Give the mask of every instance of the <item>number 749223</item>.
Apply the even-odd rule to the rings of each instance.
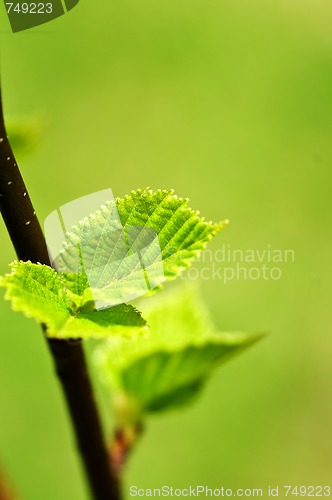
[[[329,497],[331,494],[331,490],[330,486],[284,486],[285,492],[284,490],[285,496],[295,496],[316,497]]]
[[[19,2],[13,3],[15,2],[6,2],[7,14],[11,13],[36,14],[51,14],[53,11],[53,6],[51,2],[45,3],[32,3],[22,2],[24,3]]]

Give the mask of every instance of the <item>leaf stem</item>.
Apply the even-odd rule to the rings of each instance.
[[[117,476],[120,478],[122,474],[123,468],[126,464],[128,458],[136,444],[141,435],[143,431],[143,424],[140,422],[135,422],[130,425],[124,426],[118,426],[116,429],[109,448],[110,459],[114,470],[117,472]]]
[[[78,447],[80,451],[94,500],[116,500],[120,498],[117,478],[109,464],[108,454],[105,444],[100,420],[94,398],[82,345],[80,341],[70,343],[65,341],[53,339],[47,339],[48,344],[64,393],[71,417],[76,436]],[[7,137],[4,121],[0,87],[0,209],[18,258],[24,261],[29,260],[35,263],[50,265],[45,239]]]

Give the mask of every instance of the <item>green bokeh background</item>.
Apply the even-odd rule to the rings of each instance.
[[[7,116],[41,116],[45,124],[44,136],[36,149],[28,155],[18,154],[21,168],[41,221],[56,208],[72,199],[109,187],[118,197],[137,187],[173,188],[209,219],[229,218],[232,224],[212,244],[214,251],[228,243],[234,248],[263,250],[270,244],[272,248],[295,250],[295,263],[283,264],[281,280],[236,280],[226,284],[217,279],[201,282],[203,293],[221,330],[270,331],[268,338],[219,371],[212,379],[198,405],[151,420],[144,438],[130,460],[125,477],[126,496],[130,484],[146,487],[169,485],[176,487],[200,484],[216,487],[242,488],[332,483],[331,313],[332,49],[332,3],[327,0],[233,0],[83,1],[69,13],[43,27],[13,35],[1,5],[1,67],[5,109]],[[87,500],[88,495],[58,383],[38,325],[12,312],[8,303],[0,302],[0,460],[25,500]],[[5,273],[14,253],[1,220],[0,225],[0,274]]]

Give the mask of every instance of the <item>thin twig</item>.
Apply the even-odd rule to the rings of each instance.
[[[86,364],[83,348],[80,341],[72,343],[60,340],[48,339],[48,344],[53,357],[57,373],[61,382],[74,427],[78,446],[81,454],[94,500],[116,500],[120,498],[118,488],[117,478],[109,465],[108,455],[104,440],[100,421]],[[29,260],[35,263],[50,264],[46,243],[27,190],[19,170],[6,134],[3,113],[0,88],[0,208],[9,234],[19,259],[24,261]]]
[[[7,480],[1,470],[0,471],[0,500],[14,500],[18,498],[16,496],[10,487]]]

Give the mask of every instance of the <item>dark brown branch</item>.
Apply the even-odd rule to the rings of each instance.
[[[81,342],[70,343],[60,340],[48,339],[48,344],[53,357],[57,373],[60,379],[75,430],[78,446],[80,450],[94,500],[118,500],[119,496],[116,479],[109,464],[107,449],[104,443],[102,429],[94,398]],[[38,221],[35,212],[6,135],[0,91],[0,208],[8,231],[19,259],[50,265],[45,239]]]
[[[1,470],[0,471],[0,500],[15,500],[17,497],[9,486],[7,479],[4,476]]]

